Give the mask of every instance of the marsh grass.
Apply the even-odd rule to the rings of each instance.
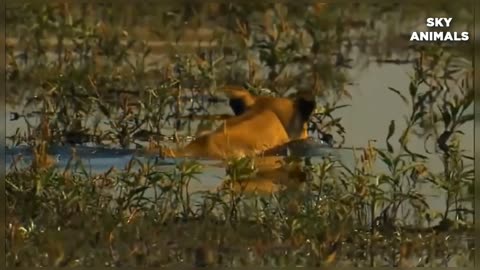
[[[12,165],[6,177],[7,216],[6,243],[8,266],[176,266],[186,264],[199,266],[284,265],[424,266],[473,265],[473,158],[462,146],[462,128],[473,120],[472,108],[473,94],[471,64],[454,48],[440,45],[414,46],[408,50],[414,73],[403,89],[389,89],[410,107],[403,131],[393,120],[385,130],[386,149],[380,149],[373,140],[366,143],[366,147],[355,152],[355,167],[344,166],[340,161],[328,158],[316,162],[304,157],[286,157],[286,164],[301,162],[304,181],[297,189],[284,188],[272,194],[255,194],[234,190],[233,185],[258,172],[250,158],[228,161],[223,188],[206,191],[190,191],[191,182],[208,169],[198,161],[178,161],[173,169],[167,169],[154,160],[144,161],[135,157],[124,167],[94,174],[75,154],[75,144],[88,142],[103,146],[144,149],[146,140],[155,146],[169,139],[181,144],[192,134],[191,116],[208,116],[209,105],[217,102],[215,89],[226,83],[240,83],[253,92],[275,95],[287,95],[291,88],[310,89],[326,101],[324,108],[316,112],[310,126],[311,134],[333,133],[338,146],[343,144],[345,130],[335,112],[342,108],[350,95],[344,86],[349,83],[347,72],[351,64],[348,48],[374,34],[376,21],[362,20],[362,14],[390,14],[396,5],[357,6],[317,4],[301,9],[291,4],[221,4],[189,5],[185,3],[151,10],[140,4],[138,9],[119,10],[111,5],[29,4],[10,6],[7,13],[8,34],[17,40],[7,48],[9,103],[22,105],[26,111],[13,113],[12,120],[26,121],[27,131],[18,131],[10,138],[11,146],[29,145],[34,148],[34,162],[25,169]],[[216,23],[223,27],[214,27],[207,47],[193,45],[186,49],[175,46],[197,27]],[[57,168],[48,148],[57,143],[72,144],[72,157],[65,168]],[[421,188],[426,184],[445,195],[445,211],[440,213],[431,208]],[[392,49],[385,39],[361,53],[376,56],[379,62]],[[167,43],[161,50],[164,57],[152,61],[154,36]],[[426,154],[409,146],[414,137],[425,140]],[[434,158],[442,160],[442,171],[434,171],[427,163]],[[41,117],[38,125],[30,123],[32,111]],[[215,126],[208,118],[200,120],[199,126]],[[153,24],[147,18],[162,18],[162,25]],[[53,39],[56,46],[49,48],[44,41]],[[175,130],[167,136],[164,130]]]

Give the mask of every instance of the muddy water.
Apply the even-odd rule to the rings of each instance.
[[[375,145],[380,148],[386,148],[385,139],[390,121],[395,119],[397,131],[391,141],[393,146],[398,148],[397,141],[400,133],[405,127],[404,117],[409,113],[408,108],[401,99],[388,89],[389,86],[407,93],[410,80],[408,75],[413,72],[410,65],[396,65],[388,64],[380,65],[373,64],[366,68],[353,70],[350,75],[355,84],[347,88],[353,96],[351,100],[346,99],[344,103],[352,105],[338,111],[335,115],[343,118],[342,122],[346,130],[346,147],[361,147],[366,146],[367,142],[372,139],[377,141]],[[106,150],[92,152],[88,148],[84,153],[85,164],[93,173],[107,170],[112,166],[122,169],[130,159],[133,151],[118,152]],[[215,188],[225,176],[225,169],[218,166],[211,166],[212,162],[205,162],[206,167],[204,172],[197,180],[192,182],[191,190],[203,190]],[[439,211],[444,210],[445,195],[440,190],[427,186],[423,186],[421,192],[426,195],[429,203],[433,208]],[[6,136],[14,135],[16,128],[25,129],[25,124],[22,120],[16,121],[8,121],[9,113],[13,111],[22,111],[22,108],[7,106],[7,121]],[[465,134],[462,141],[463,149],[471,149],[467,154],[473,156],[473,122],[466,125],[463,130]],[[354,166],[354,158],[352,150],[342,149],[334,149],[335,154],[348,166]],[[425,154],[423,139],[412,139],[410,149],[421,154]],[[435,171],[441,172],[441,161],[438,156],[430,156],[429,165]],[[225,104],[220,104],[212,109],[212,113],[222,113],[230,111]],[[65,164],[68,154],[68,149],[62,149],[59,166]],[[171,169],[175,165],[174,161],[165,161],[165,170]],[[313,159],[315,163],[327,150],[323,151]],[[385,171],[383,164],[378,164],[378,170]],[[7,167],[11,159],[7,157]],[[172,131],[165,131],[169,135]]]

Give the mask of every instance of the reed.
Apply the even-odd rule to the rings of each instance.
[[[12,165],[6,177],[6,258],[8,267],[97,266],[286,266],[422,266],[473,266],[473,213],[474,194],[473,159],[463,146],[462,129],[473,122],[473,75],[470,55],[464,55],[465,48],[436,44],[406,47],[394,40],[403,33],[392,31],[380,34],[376,25],[407,27],[417,18],[394,19],[421,10],[412,3],[401,7],[391,4],[313,4],[252,2],[247,4],[194,3],[177,1],[171,4],[134,3],[125,6],[95,3],[7,3],[7,103],[24,107],[24,111],[11,114],[11,120],[26,121],[27,129],[17,131],[9,140],[11,146],[29,145],[35,149],[35,161],[27,167]],[[355,82],[347,74],[357,60],[351,57],[354,46],[367,61],[408,63],[415,70],[403,89],[386,88],[403,100],[409,113],[403,131],[394,120],[385,130],[386,149],[380,149],[373,140],[356,153],[357,161],[353,168],[329,158],[316,162],[304,157],[285,157],[285,165],[300,164],[302,185],[260,194],[239,191],[237,185],[259,172],[250,158],[230,160],[226,166],[225,185],[215,190],[191,192],[191,184],[209,169],[194,159],[178,162],[174,169],[167,169],[157,162],[133,158],[125,168],[114,168],[94,175],[81,160],[73,158],[63,170],[53,166],[48,147],[60,143],[75,145],[88,142],[113,147],[146,149],[169,141],[181,144],[197,132],[189,116],[199,117],[198,129],[211,130],[220,123],[207,113],[221,101],[216,90],[227,84],[243,85],[254,94],[288,96],[291,88],[313,91],[324,104],[323,109],[315,112],[308,129],[313,136],[332,133],[338,147],[344,144],[345,129],[336,113],[349,104],[351,95],[344,86]],[[427,184],[445,196],[445,212],[434,212],[420,189]],[[461,17],[463,1],[441,2],[424,7]],[[424,139],[426,153],[411,147],[411,140]],[[429,166],[430,159],[441,159],[443,169],[437,172]],[[464,24],[472,23],[467,15]],[[31,119],[38,116],[40,124]]]

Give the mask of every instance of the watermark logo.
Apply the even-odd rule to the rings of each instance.
[[[423,32],[412,32],[410,39],[410,41],[445,41],[460,42],[469,40],[469,32],[460,32],[438,31],[427,31]],[[426,26],[430,28],[449,28],[454,18],[448,18],[442,17],[440,18],[426,18]]]

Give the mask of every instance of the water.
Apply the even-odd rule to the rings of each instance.
[[[335,112],[335,117],[342,117],[342,123],[346,130],[345,138],[346,140],[345,149],[331,149],[316,146],[307,148],[311,153],[303,153],[314,157],[313,163],[326,154],[333,153],[339,157],[349,167],[355,166],[353,152],[349,148],[366,146],[369,140],[376,140],[375,146],[379,148],[386,148],[385,138],[390,121],[394,120],[396,124],[396,132],[391,140],[393,146],[398,150],[399,146],[397,142],[401,131],[406,127],[404,118],[408,113],[408,108],[401,99],[387,88],[392,87],[399,90],[408,96],[409,74],[413,73],[411,65],[382,64],[381,65],[372,64],[363,69],[357,68],[350,72],[351,79],[356,83],[346,87],[353,99],[345,99],[344,103],[352,105]],[[106,149],[87,147],[77,147],[77,152],[92,173],[101,173],[113,167],[121,169],[137,154],[135,150]],[[205,171],[193,185],[191,190],[206,189],[211,189],[218,185],[225,176],[225,168],[210,165],[208,161],[202,161],[206,166]],[[410,142],[410,149],[417,153],[429,156],[428,167],[436,172],[441,172],[442,164],[438,155],[426,154],[422,138],[412,138]],[[445,193],[426,184],[419,192],[425,194],[431,207],[439,211],[444,209]],[[23,108],[7,106],[7,114],[6,136],[12,136],[18,129],[25,130],[26,126],[24,121],[9,121],[8,117],[11,111],[21,112]],[[473,156],[473,122],[465,124],[463,130],[465,134],[461,142],[464,149],[470,150],[465,154]],[[59,158],[58,168],[66,165],[71,151],[69,147],[59,147],[51,151]],[[227,105],[221,103],[212,107],[212,113],[229,113]],[[7,149],[7,170],[11,163],[13,153],[25,151],[20,149]],[[179,160],[156,160],[170,170]],[[383,164],[377,164],[376,170],[385,172],[386,168]],[[156,158],[139,155],[140,160],[151,160]],[[171,134],[172,130],[166,130],[164,134]],[[25,157],[27,163],[29,158],[27,153]],[[191,128],[195,131],[195,122]]]

